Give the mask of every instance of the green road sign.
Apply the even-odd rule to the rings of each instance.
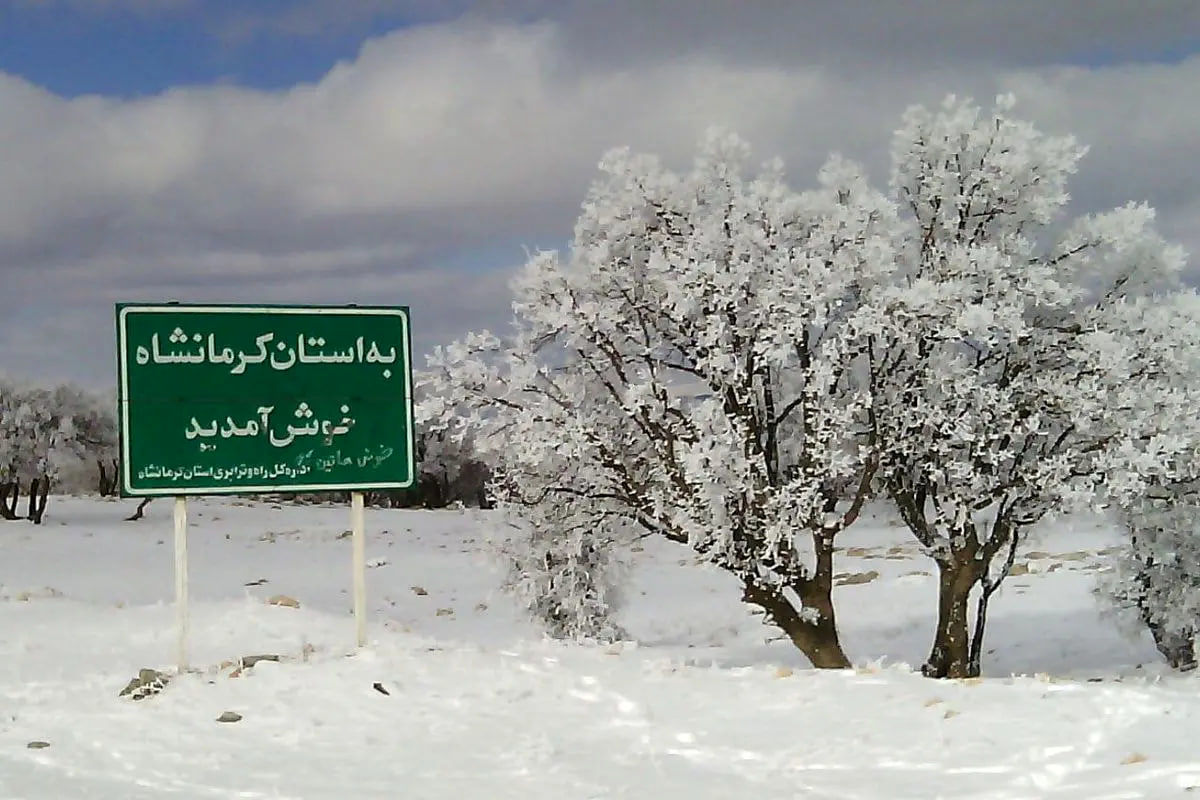
[[[409,318],[407,308],[119,304],[117,308],[119,412],[121,437],[122,495],[137,496],[402,488],[414,482],[414,456]]]

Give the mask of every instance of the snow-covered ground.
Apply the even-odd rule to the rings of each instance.
[[[1200,678],[1166,675],[1147,639],[1128,641],[1102,616],[1090,590],[1113,534],[1084,519],[1047,530],[993,604],[984,680],[936,683],[913,673],[929,644],[934,586],[931,567],[904,534],[881,519],[868,520],[844,540],[838,569],[850,577],[834,596],[855,671],[817,673],[745,608],[727,577],[697,565],[687,550],[648,542],[622,621],[639,644],[600,648],[544,641],[495,588],[499,577],[483,546],[495,523],[479,512],[368,511],[370,646],[354,653],[348,509],[205,499],[191,503],[192,671],[143,701],[116,696],[141,667],[172,670],[175,643],[170,502],[157,500],[140,523],[122,522],[133,503],[52,497],[45,526],[0,522],[0,798],[43,798],[702,798],[1169,798],[1200,790]],[[284,657],[239,671],[229,662],[258,653]],[[280,594],[299,600],[299,609],[266,604]],[[243,715],[237,723],[215,721],[226,710]]]

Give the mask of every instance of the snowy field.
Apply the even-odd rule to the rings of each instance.
[[[1086,520],[1045,530],[993,604],[983,680],[937,683],[914,673],[930,642],[935,585],[931,563],[883,519],[869,520],[842,540],[836,603],[855,671],[816,673],[741,604],[732,581],[675,547],[649,543],[622,621],[639,643],[596,648],[544,641],[497,590],[499,576],[483,545],[494,524],[480,512],[368,511],[370,646],[354,653],[348,509],[202,500],[191,503],[192,673],[173,679],[160,694],[135,702],[117,695],[141,667],[172,670],[175,642],[170,501],[156,501],[140,523],[123,522],[133,503],[52,497],[45,526],[0,522],[0,798],[739,798],[1078,798],[1090,800],[1200,796],[1200,678],[1166,674],[1148,640],[1122,639],[1097,606],[1090,589],[1112,535]],[[276,653],[283,659],[237,670],[237,658]],[[275,594],[296,599],[299,609],[266,603]],[[242,715],[236,723],[215,721],[226,710]]]

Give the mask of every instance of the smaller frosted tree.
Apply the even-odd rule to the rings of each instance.
[[[506,569],[505,587],[521,606],[555,638],[608,642],[625,638],[625,633],[614,618],[621,606],[624,578],[628,565],[625,558],[632,533],[629,526],[612,519],[608,525],[596,519],[584,503],[512,503],[511,499],[525,496],[519,487],[502,487],[505,478],[501,476],[499,494],[510,499],[504,508],[510,535],[497,542],[497,550]]]
[[[1115,560],[1114,570],[1105,577],[1104,585],[1116,606],[1135,618],[1149,630],[1159,651],[1173,668],[1187,671],[1196,667],[1195,639],[1200,620],[1200,498],[1195,489],[1178,488],[1167,492],[1155,492],[1130,505],[1123,515],[1129,538]]]
[[[1152,311],[1171,297],[1184,257],[1155,233],[1152,209],[1137,204],[1063,223],[1068,181],[1084,151],[1070,138],[1050,136],[1011,116],[1012,98],[1001,98],[989,114],[970,102],[949,98],[940,110],[910,109],[894,140],[892,188],[904,212],[896,281],[886,295],[887,333],[872,344],[874,410],[884,448],[883,483],[909,529],[937,564],[939,575],[938,618],[925,673],[936,677],[965,677],[979,674],[988,601],[1004,580],[1027,533],[1040,521],[1090,499],[1104,475],[1097,458],[1126,438],[1148,436],[1158,422],[1128,404],[1128,394],[1154,395],[1153,358],[1163,345]]]
[[[107,393],[84,393],[77,421],[77,445],[82,458],[93,463],[96,469],[97,491],[101,496],[116,495],[119,490],[119,452],[115,397]]]
[[[1131,357],[1141,363],[1142,379],[1121,393],[1114,403],[1140,422],[1103,454],[1102,463],[1107,471],[1104,489],[1128,535],[1114,559],[1113,569],[1100,578],[1099,590],[1124,616],[1148,628],[1160,652],[1172,667],[1185,670],[1196,667],[1194,643],[1200,624],[1200,420],[1195,412],[1200,405],[1200,296],[1189,290],[1135,314],[1130,327],[1140,327],[1157,346],[1141,348]]]
[[[570,376],[553,376],[562,405],[541,406],[536,393],[519,390],[546,381],[534,355],[515,357],[529,343],[520,335],[506,343],[487,333],[478,333],[437,352],[431,358],[431,369],[419,376],[420,398],[415,415],[425,435],[451,447],[474,438],[473,454],[488,461],[493,472],[489,488],[504,521],[493,545],[505,571],[503,586],[546,632],[558,638],[611,642],[624,634],[613,618],[620,605],[624,558],[633,535],[628,515],[608,513],[588,500],[589,487],[604,479],[593,460],[580,456],[580,447],[567,437],[581,435],[582,411],[576,415],[574,398],[587,396],[570,392]]]

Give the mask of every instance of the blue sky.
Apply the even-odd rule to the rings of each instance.
[[[81,10],[54,3],[9,3],[0,14],[0,69],[22,76],[60,95],[102,94],[126,97],[156,93],[182,85],[200,85],[227,82],[263,89],[274,89],[317,80],[337,61],[353,58],[366,38],[422,21],[403,10],[383,11],[301,34],[267,27],[250,27],[253,19],[278,17],[297,5],[289,0],[208,0],[174,7],[169,1],[159,10],[142,7],[99,7]],[[247,7],[255,11],[253,18],[246,14]]]
[[[740,132],[763,158],[782,156],[794,186],[807,186],[831,150],[861,161],[874,181],[886,182],[888,138],[905,107],[955,93],[987,101],[1000,90],[1017,94],[1019,112],[1050,131],[1073,133],[1092,149],[1072,187],[1075,211],[1091,211],[1134,200],[1150,201],[1167,236],[1200,253],[1200,184],[1191,168],[1200,158],[1200,3],[1195,0],[839,0],[310,0],[0,0],[0,371],[47,380],[74,379],[100,388],[112,382],[111,307],[120,300],[401,303],[413,307],[417,353],[474,328],[503,326],[509,302],[507,281],[531,249],[563,246],[603,151],[624,144],[682,166],[706,127],[717,124]],[[89,342],[84,349],[60,347],[64,341]]]

